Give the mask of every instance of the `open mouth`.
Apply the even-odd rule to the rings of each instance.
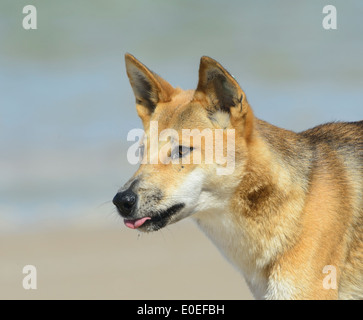
[[[127,227],[132,229],[136,229],[140,228],[142,230],[151,231],[155,231],[160,229],[166,226],[172,216],[181,210],[184,206],[184,204],[177,204],[163,211],[159,211],[149,216],[144,217],[137,219],[124,219],[124,222]]]

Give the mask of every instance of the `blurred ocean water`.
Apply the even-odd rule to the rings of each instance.
[[[0,230],[4,232],[51,223],[58,224],[83,221],[93,216],[100,220],[114,210],[110,201],[116,191],[137,168],[127,163],[126,152],[130,144],[126,139],[128,130],[142,127],[134,107],[134,99],[125,71],[123,55],[129,51],[172,84],[187,89],[196,88],[199,60],[202,55],[208,55],[216,59],[234,75],[244,89],[257,116],[278,126],[297,131],[303,130],[321,123],[336,120],[353,121],[363,119],[363,2],[359,0],[337,1],[306,1],[294,2],[286,0],[266,1],[120,1],[112,0],[105,2],[32,0],[37,9],[38,29],[25,31],[22,27],[23,8],[29,2],[5,0],[0,3]],[[322,26],[322,8],[328,4],[336,5],[338,15],[338,30],[324,30]]]

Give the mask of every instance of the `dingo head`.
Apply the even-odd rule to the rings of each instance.
[[[128,77],[136,98],[136,106],[137,112],[142,121],[145,133],[140,142],[139,151],[142,160],[139,168],[132,178],[120,189],[113,200],[127,227],[144,231],[155,231],[169,224],[196,213],[212,210],[226,209],[229,198],[240,182],[247,159],[247,146],[253,131],[253,114],[245,95],[235,79],[216,61],[208,57],[201,57],[199,72],[199,81],[196,90],[184,90],[172,87],[169,83],[153,72],[131,55],[127,53],[125,57]]]

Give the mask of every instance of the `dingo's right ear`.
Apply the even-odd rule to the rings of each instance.
[[[214,106],[215,109],[230,113],[232,108],[237,108],[243,115],[247,112],[242,106],[246,99],[244,93],[234,77],[215,60],[206,56],[202,56],[200,63],[198,88],[197,86],[196,92],[202,92],[209,97]]]
[[[221,65],[215,60],[206,56],[202,56],[200,63],[198,85],[194,95],[196,100],[200,100],[203,96],[207,97],[209,103],[206,107],[209,113],[213,113],[220,111],[229,114],[231,123],[234,128],[245,135],[246,139],[250,136],[253,126],[253,113],[248,103],[244,92],[231,74]]]
[[[172,93],[174,89],[169,83],[150,70],[133,56],[130,54],[126,54],[125,57],[126,68],[128,77],[136,98],[136,106],[138,114],[144,123],[149,120],[151,115],[154,111],[158,103],[170,101]]]

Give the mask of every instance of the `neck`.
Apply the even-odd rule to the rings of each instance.
[[[198,213],[194,218],[199,226],[216,245],[224,255],[244,276],[251,290],[257,298],[262,298],[266,293],[269,280],[269,269],[276,259],[293,245],[292,241],[300,231],[298,222],[304,205],[304,193],[308,183],[307,178],[309,169],[308,156],[297,149],[299,136],[292,132],[277,128],[260,120],[256,120],[254,137],[250,143],[247,162],[241,174],[241,180],[234,193],[230,195],[225,207],[216,210]]]

